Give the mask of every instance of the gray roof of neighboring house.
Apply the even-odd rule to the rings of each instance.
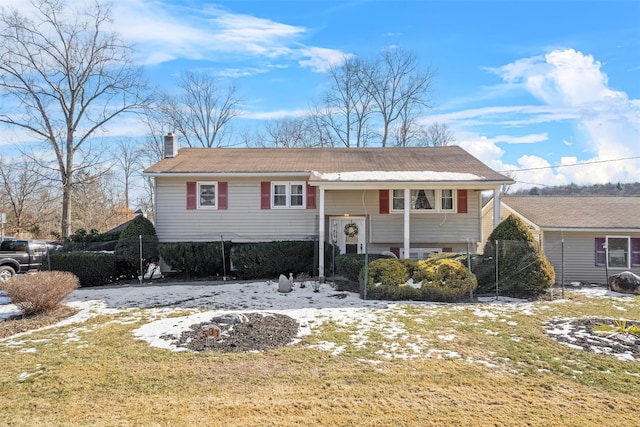
[[[541,228],[565,228],[632,229],[640,229],[640,196],[578,196],[512,195],[503,195],[501,201],[520,215],[529,220]]]
[[[444,181],[510,183],[512,179],[493,170],[458,146],[439,147],[381,148],[214,148],[181,148],[176,157],[164,159],[145,170],[146,174],[162,175],[167,174],[259,174],[310,173],[310,180],[323,181],[425,181],[440,182]]]

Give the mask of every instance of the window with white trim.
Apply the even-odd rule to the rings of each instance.
[[[629,269],[633,266],[640,266],[640,238],[633,238],[626,236],[607,236],[604,238],[596,238],[596,265],[605,265],[609,268],[614,268]]]
[[[217,182],[197,182],[198,200],[198,208],[210,208],[217,209]]]
[[[453,212],[455,209],[455,191],[452,189],[444,189],[440,190],[434,189],[410,189],[410,207],[411,211],[422,212],[440,212],[449,211]],[[404,190],[400,190],[394,189],[392,193],[391,207],[392,211],[400,211],[404,210]]]
[[[305,182],[272,182],[272,208],[305,208]]]

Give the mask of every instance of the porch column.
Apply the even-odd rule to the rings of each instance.
[[[406,188],[404,190],[404,241],[403,245],[404,249],[404,254],[403,258],[410,259],[410,197],[410,189]]]
[[[499,188],[493,190],[493,228],[495,229],[500,222],[501,220],[501,215],[500,208],[501,204],[500,199],[501,195],[499,194],[501,193]]]
[[[321,280],[325,277],[325,261],[324,257],[325,247],[325,191],[323,187],[319,187],[319,211],[318,215],[319,227],[319,232],[318,269],[319,269],[318,273]]]

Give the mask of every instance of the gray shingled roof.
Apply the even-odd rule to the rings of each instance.
[[[627,229],[640,229],[640,196],[545,196],[541,195],[531,196],[526,195],[518,196],[505,195],[501,197],[502,202],[519,214],[543,229],[548,228],[572,228]]]
[[[476,178],[466,180],[493,182],[513,182],[510,178],[493,170],[458,146],[440,147],[382,148],[360,148],[356,149],[334,148],[181,148],[176,157],[162,160],[144,171],[148,174],[173,174],[226,173],[231,174],[254,173],[262,174],[291,172],[295,173],[316,172],[327,174],[331,173],[365,171],[405,172],[409,171],[442,173],[450,176],[460,175],[460,182],[465,180],[463,174],[473,174]],[[424,179],[429,181],[452,180],[450,179]]]

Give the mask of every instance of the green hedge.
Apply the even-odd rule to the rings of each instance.
[[[209,277],[222,276],[226,273],[229,274],[231,242],[192,242],[164,243],[159,245],[159,249],[160,255],[165,263],[171,266],[173,270],[188,277]],[[226,266],[222,263],[224,259]]]
[[[281,274],[289,275],[290,272],[295,276],[301,273],[305,273],[311,276],[316,275],[315,257],[317,242],[311,241],[278,241],[276,242],[267,242],[234,244],[231,253],[231,260],[235,269],[234,274],[243,279],[260,279],[277,277]]]
[[[56,252],[50,255],[51,267],[52,270],[71,272],[78,277],[80,287],[98,286],[110,283],[117,279],[117,256],[111,253],[89,252]]]

